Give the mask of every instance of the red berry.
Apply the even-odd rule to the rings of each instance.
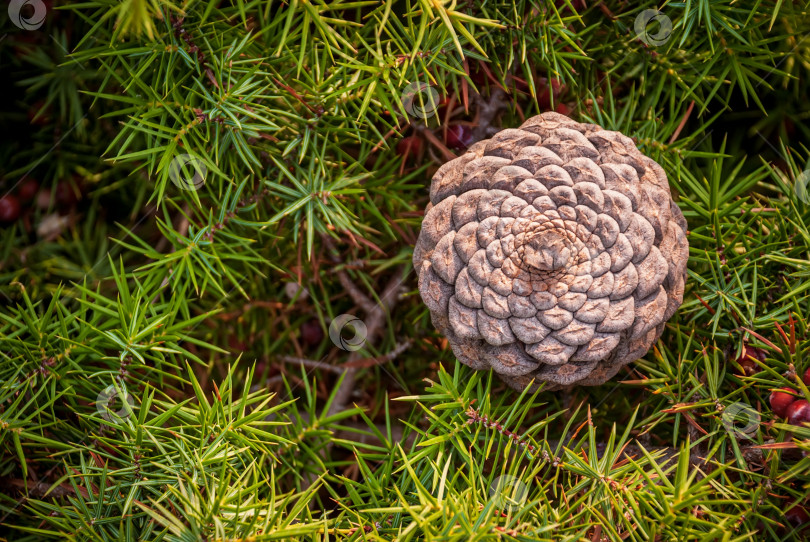
[[[805,385],[810,386],[810,367],[808,367],[803,376],[803,381]]]
[[[416,136],[410,136],[402,139],[397,143],[397,151],[402,157],[412,158],[417,156],[421,153],[422,147],[422,142],[420,138]]]
[[[743,344],[742,350],[739,357],[736,358],[735,362],[741,366],[745,375],[751,375],[757,372],[759,372],[760,368],[755,359],[761,362],[765,360],[766,354],[762,349],[751,347]]]
[[[571,112],[571,108],[565,104],[563,103],[558,103],[555,107],[555,112],[568,116],[569,116]]]
[[[787,414],[788,407],[798,399],[794,394],[795,393],[793,389],[786,387],[781,390],[775,390],[770,394],[769,401],[772,410],[778,417],[782,418],[786,416]]]
[[[807,523],[810,519],[806,508],[796,503],[793,507],[788,510],[785,514],[785,519],[795,527],[799,527]]]
[[[68,180],[57,184],[55,191],[56,201],[63,206],[70,206],[76,203],[78,199],[76,192],[74,188]]]
[[[803,399],[798,399],[790,404],[787,409],[786,415],[789,423],[793,425],[801,426],[803,423],[810,422],[810,403]]]
[[[461,150],[466,148],[473,143],[473,138],[472,131],[468,126],[462,125],[453,125],[448,127],[447,131],[446,144],[450,147],[457,150]]]
[[[21,200],[25,201],[25,202],[29,201],[35,197],[39,189],[39,183],[34,179],[27,179],[20,184],[17,189],[17,194]]]
[[[585,2],[582,0],[572,0],[571,5],[578,13],[585,10],[586,8]],[[565,12],[568,8],[568,4],[563,0],[555,0],[555,6],[560,9],[561,12]]]
[[[759,348],[753,347],[744,344],[739,358],[746,358],[750,357],[760,361],[764,361],[766,357],[765,351]]]
[[[10,193],[0,198],[0,221],[7,223],[13,222],[17,220],[20,214],[21,207],[18,198]]]
[[[537,82],[538,90],[537,102],[541,110],[550,110],[552,97],[556,105],[559,99],[559,97],[567,88],[557,79],[546,80],[545,78],[539,78]]]
[[[239,340],[239,338],[235,335],[231,335],[228,339],[228,343],[229,347],[235,351],[244,352],[248,348],[245,342]]]
[[[301,336],[303,341],[312,346],[320,344],[325,336],[318,320],[312,319],[302,324],[301,329]]]

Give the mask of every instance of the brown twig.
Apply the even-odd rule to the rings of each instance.
[[[313,369],[320,369],[340,374],[344,372],[344,367],[334,365],[320,361],[312,360],[291,356],[280,356],[277,358],[281,363],[293,364],[302,366]]]
[[[477,121],[477,125],[474,129],[472,135],[475,142],[485,139],[490,135],[489,130],[499,112],[506,104],[504,97],[507,95],[499,88],[492,91],[488,100],[484,99],[480,94],[476,95],[476,100],[478,104]]]
[[[365,316],[364,320],[367,328],[366,342],[371,342],[380,334],[391,310],[395,306],[401,285],[405,277],[402,266],[395,272],[379,298],[380,302],[369,307],[364,307]],[[354,388],[356,374],[359,369],[355,368],[348,368],[342,381],[336,393],[328,414],[332,415],[345,409]],[[363,360],[362,355],[357,351],[350,355],[347,365]],[[362,298],[355,299],[356,303],[360,299],[369,299],[353,284],[355,295],[360,294]],[[348,278],[347,274],[345,279],[340,279],[342,285]]]
[[[359,289],[350,278],[346,270],[341,268],[342,269],[335,270],[340,283],[355,303],[367,314],[371,312],[375,309],[375,303]]]
[[[367,368],[371,367],[392,361],[406,350],[412,345],[413,340],[409,339],[404,342],[397,345],[395,347],[391,352],[381,356],[361,359],[356,361],[350,361],[345,363],[340,367],[345,369],[354,368]]]

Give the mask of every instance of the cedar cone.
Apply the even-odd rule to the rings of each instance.
[[[688,254],[685,218],[671,197],[666,174],[657,162],[641,154],[629,137],[593,124],[578,123],[563,115],[551,112],[528,119],[519,129],[503,129],[491,139],[477,142],[463,155],[443,165],[432,178],[430,198],[413,257],[420,293],[438,330],[446,336],[458,360],[476,370],[491,368],[512,387],[521,391],[533,380],[551,390],[574,385],[599,385],[613,377],[622,366],[645,355],[660,336],[667,321],[682,303]]]

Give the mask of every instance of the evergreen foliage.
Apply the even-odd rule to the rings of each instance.
[[[770,390],[789,386],[810,401],[803,373],[810,368],[810,121],[810,2],[693,0],[674,2],[374,0],[87,0],[80,2],[29,0],[48,12],[37,30],[4,19],[0,51],[8,94],[0,120],[6,139],[0,154],[0,410],[0,531],[7,540],[707,540],[803,540],[810,531],[810,425],[790,424],[770,411]],[[632,136],[641,150],[663,166],[689,227],[689,279],[683,304],[655,348],[604,386],[560,392],[516,393],[491,376],[459,366],[419,298],[410,261],[434,170],[473,141],[549,109]],[[672,33],[656,45],[641,39],[633,25],[646,9],[658,9],[672,23]],[[357,316],[367,328],[362,348],[351,351],[352,325],[343,340],[329,338],[329,325],[342,313]],[[8,213],[9,194],[22,203],[16,217]]]

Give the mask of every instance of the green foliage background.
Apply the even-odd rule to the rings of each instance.
[[[0,233],[0,527],[8,540],[649,540],[800,540],[807,536],[810,428],[789,425],[770,412],[769,390],[789,385],[810,400],[800,376],[809,368],[810,208],[793,189],[809,166],[810,5],[806,2],[697,0],[664,3],[401,0],[336,1],[89,0],[49,3],[44,27],[26,32],[4,19],[0,52],[8,97],[1,106],[0,188],[5,195],[36,179],[37,194]],[[551,108],[629,135],[664,168],[690,227],[689,279],[684,303],[653,351],[604,386],[561,393],[516,394],[496,380],[458,365],[420,302],[410,261],[433,170],[459,150],[452,134],[484,134]],[[328,340],[328,323],[344,312],[358,316],[369,328],[362,350],[349,354]],[[400,98],[407,85],[420,82],[435,88],[442,99],[438,115],[426,120],[409,116]],[[643,9],[660,9],[673,23],[672,36],[661,46],[646,46],[632,26]],[[197,156],[209,171],[200,190],[183,190],[169,179],[170,162],[181,153]],[[95,408],[100,393],[111,387],[134,398],[132,413],[108,419]],[[727,430],[723,412],[736,403],[748,404],[759,417],[750,436]],[[764,350],[765,361],[737,360],[744,343]]]

